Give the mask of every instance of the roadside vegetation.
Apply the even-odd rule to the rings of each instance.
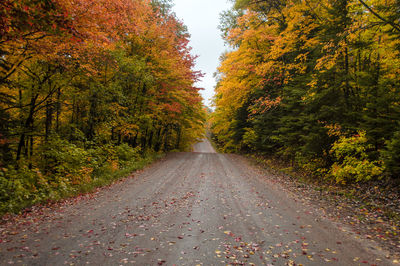
[[[193,70],[195,57],[190,54],[189,35],[184,25],[171,13],[169,1],[125,0],[106,1],[22,0],[4,0],[0,5],[0,190],[0,215],[9,212],[17,212],[30,205],[50,200],[55,200],[89,191],[95,187],[107,184],[142,167],[164,152],[172,150],[187,150],[203,133],[205,114],[198,88],[193,85],[202,74]]]
[[[398,190],[400,179],[400,41],[400,31],[399,0],[370,0],[300,1],[284,0],[264,1],[236,0],[232,9],[222,14],[220,26],[226,41],[232,49],[221,56],[221,64],[216,75],[218,79],[215,98],[215,110],[210,119],[213,140],[226,152],[243,152],[280,160],[288,163],[292,169],[306,174],[316,180],[344,185],[379,181],[379,186],[391,186]]]

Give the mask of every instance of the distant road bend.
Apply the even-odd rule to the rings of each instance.
[[[187,153],[173,153],[134,176],[101,191],[93,197],[61,206],[49,214],[44,213],[41,219],[21,218],[14,232],[10,231],[0,244],[0,263],[6,265],[14,263],[20,265],[122,265],[126,264],[147,265],[354,265],[391,265],[372,243],[357,239],[339,225],[324,219],[318,209],[296,200],[295,196],[286,192],[267,175],[262,173],[240,156],[220,154],[216,153],[208,141],[204,140],[194,146],[194,151]]]

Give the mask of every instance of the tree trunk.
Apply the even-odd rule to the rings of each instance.
[[[34,139],[32,134],[29,139],[30,144],[29,147],[29,163],[28,168],[31,169],[33,168],[32,162],[33,158],[33,153],[34,143]],[[32,131],[33,133],[33,130]]]
[[[58,134],[60,125],[61,107],[62,109],[61,100],[61,90],[62,89],[58,88],[57,93],[56,111],[56,131]]]
[[[30,104],[30,108],[28,116],[23,127],[19,142],[17,150],[16,159],[18,161],[20,160],[22,152],[22,149],[25,145],[26,131],[31,127],[29,126],[33,125],[33,116],[35,111],[36,105],[36,101],[38,97],[38,94],[34,95],[36,96],[32,96]]]
[[[178,126],[177,131],[177,139],[176,146],[175,148],[179,150],[180,146],[182,131],[182,130],[181,126]]]
[[[151,149],[153,146],[153,140],[154,132],[155,131],[151,130],[149,135],[148,142],[148,147]]]
[[[160,127],[157,132],[157,135],[154,148],[157,153],[161,148],[161,139],[162,131],[162,127]]]
[[[169,146],[168,148],[169,134],[169,126],[167,125],[165,130],[164,133],[164,143],[163,147],[164,146],[163,150],[164,152],[168,151]]]
[[[145,151],[147,147],[147,143],[146,139],[147,141],[148,128],[146,128],[145,133],[141,138],[141,141],[142,151]]]
[[[52,123],[53,117],[53,103],[51,99],[49,99],[46,104],[46,112],[45,129],[45,140],[47,143],[50,134],[51,134]]]

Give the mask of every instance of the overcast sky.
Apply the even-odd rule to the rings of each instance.
[[[210,100],[214,93],[214,88],[216,83],[213,74],[218,66],[220,56],[227,48],[225,46],[218,29],[219,21],[219,15],[222,11],[230,9],[231,4],[226,0],[174,0],[174,5],[173,10],[179,19],[183,21],[191,35],[191,42],[190,44],[193,49],[193,54],[198,55],[196,63],[196,70],[202,71],[205,75],[200,83],[195,86],[203,88],[206,90],[201,91],[206,105],[210,106]]]

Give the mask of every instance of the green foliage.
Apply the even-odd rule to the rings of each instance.
[[[380,176],[383,173],[384,169],[381,162],[369,160],[367,151],[373,147],[367,143],[366,132],[359,132],[359,134],[351,137],[342,136],[339,140],[334,143],[330,152],[333,155],[335,162],[332,166],[330,173],[335,179],[337,183],[360,182],[364,182]]]
[[[129,144],[124,143],[116,147],[116,155],[120,164],[123,164],[129,161],[131,161],[138,158],[140,155],[141,150],[140,147],[133,148],[128,145]]]
[[[298,166],[307,174],[311,174],[315,177],[323,179],[324,178],[325,178],[329,171],[327,168],[327,164],[325,159],[323,158],[312,158],[305,156],[298,152],[296,155],[295,161]]]
[[[49,179],[50,183],[62,187],[71,183],[76,184],[83,182],[88,182],[90,178],[89,175],[92,169],[90,167],[88,159],[89,154],[86,150],[57,137],[54,137],[39,148],[38,153],[40,157],[38,160],[40,170],[48,176],[50,173]]]
[[[384,174],[381,159],[385,162],[385,174],[393,179],[400,176],[399,142],[398,125],[400,118],[400,73],[398,67],[400,63],[399,29],[394,22],[398,17],[398,0],[360,2],[356,0],[340,1],[319,0],[299,1],[261,1],[235,0],[233,9],[222,14],[220,28],[226,41],[233,49],[223,54],[217,75],[218,81],[214,100],[216,108],[210,119],[213,138],[226,151],[250,151],[265,154],[272,154],[280,159],[287,160],[294,168],[301,169],[318,179],[333,178],[340,182],[360,182],[378,178]],[[359,132],[366,132],[360,139],[340,138],[338,132]],[[334,127],[339,130],[334,134],[330,131]]]
[[[54,194],[50,193],[50,184],[43,177],[41,173],[37,170],[31,170],[25,167],[18,170],[4,168],[0,170],[0,214],[7,212],[15,212],[26,206],[28,202],[32,204],[38,203],[47,198],[51,198]]]
[[[30,206],[50,200],[58,200],[62,198],[72,196],[91,191],[95,188],[110,184],[116,180],[127,176],[134,171],[142,168],[161,156],[160,154],[150,153],[139,157],[134,149],[130,149],[126,147],[122,147],[123,152],[120,153],[125,160],[119,162],[119,168],[114,168],[113,164],[100,159],[102,153],[100,152],[104,147],[97,149],[91,151],[86,160],[82,158],[82,150],[60,140],[52,142],[58,144],[59,152],[49,149],[45,152],[47,156],[52,156],[54,174],[50,173],[46,175],[39,169],[30,169],[27,167],[22,167],[16,170],[12,167],[6,168],[0,168],[0,215],[9,212],[18,212],[22,209]],[[59,160],[67,159],[64,163]],[[67,156],[74,157],[68,160]],[[115,149],[122,150],[116,146]],[[62,142],[66,146],[61,146]],[[72,151],[67,151],[67,149],[72,149]]]
[[[255,149],[257,145],[258,141],[258,137],[254,129],[250,128],[245,128],[245,132],[243,135],[243,139],[242,141],[245,146],[251,149]]]
[[[386,148],[382,153],[382,158],[385,164],[387,171],[392,174],[394,178],[400,178],[400,131],[396,131],[398,132],[395,132],[392,139],[386,142]]]

